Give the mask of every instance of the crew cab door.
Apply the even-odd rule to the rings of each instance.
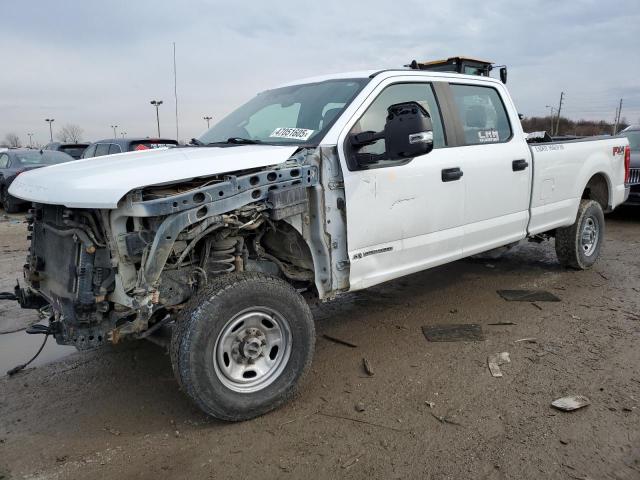
[[[463,254],[467,256],[518,241],[526,237],[531,191],[532,160],[529,148],[523,137],[519,119],[507,92],[502,85],[470,81],[463,83],[450,83],[451,104],[462,130],[458,135],[463,138],[463,145],[455,148],[459,157],[465,160],[464,177],[465,193]]]
[[[350,263],[350,284],[352,290],[363,288],[397,277],[460,258],[462,254],[463,217],[465,201],[464,178],[455,173],[464,169],[461,159],[449,145],[445,128],[446,118],[439,105],[436,96],[437,82],[418,81],[414,77],[404,82],[396,78],[383,81],[367,98],[347,124],[339,137],[338,150],[343,169],[346,203],[348,247]],[[434,148],[430,153],[413,158],[400,160],[384,160],[385,150],[384,139],[357,151],[380,155],[382,159],[369,164],[358,163],[349,140],[349,135],[366,131],[380,132],[384,129],[388,106],[409,101],[416,101],[429,112],[433,125]]]

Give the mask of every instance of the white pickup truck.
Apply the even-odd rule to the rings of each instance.
[[[306,296],[324,300],[488,250],[526,240],[554,238],[559,261],[570,268],[588,269],[599,256],[605,231],[604,214],[626,200],[629,151],[625,137],[528,145],[513,103],[503,83],[488,77],[399,69],[325,76],[296,82],[261,93],[184,147],[128,153],[78,161],[23,173],[13,182],[9,194],[35,203],[29,217],[30,250],[25,270],[26,286],[15,288],[22,306],[29,308],[49,307],[52,313],[47,331],[60,343],[86,349],[130,339],[148,338],[171,327],[171,360],[179,385],[206,413],[225,420],[243,420],[265,413],[290,398],[311,363],[316,332]]]

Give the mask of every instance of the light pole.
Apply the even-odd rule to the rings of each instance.
[[[212,117],[210,116],[204,116],[203,118],[207,123],[207,129],[209,129],[210,125],[210,120],[212,120]]]
[[[119,125],[113,125],[109,126],[113,129],[113,133],[114,137],[112,138],[117,138],[117,135],[116,130],[118,126]]]
[[[127,132],[121,132],[122,139],[123,138],[125,138],[127,134]]]
[[[33,146],[33,135],[35,134],[31,133],[27,133],[27,134],[29,138],[29,145],[31,149]]]
[[[52,130],[52,123],[56,120],[52,118],[50,119],[48,118],[44,120],[49,123],[50,133],[50,139],[51,143],[53,141]]]
[[[155,106],[156,110],[157,121],[157,125],[158,137],[160,137],[160,133],[159,116],[159,106],[163,104],[163,100],[151,100],[150,103],[151,105]]]

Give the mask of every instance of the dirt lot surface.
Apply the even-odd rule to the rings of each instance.
[[[314,366],[298,397],[283,408],[253,421],[237,424],[220,423],[203,416],[176,387],[167,355],[156,345],[143,343],[66,356],[62,360],[28,370],[12,378],[0,377],[0,478],[95,479],[317,478],[544,479],[639,479],[640,470],[640,209],[623,209],[608,217],[608,234],[602,258],[592,271],[565,271],[557,265],[552,243],[522,245],[497,259],[473,258],[418,274],[316,307],[318,338]],[[24,225],[0,221],[0,286],[6,290],[18,275],[24,256]],[[485,341],[433,343],[425,340],[422,325],[476,323],[484,329]],[[499,289],[545,289],[560,297],[561,302],[506,302],[495,293]],[[592,405],[568,414],[551,408],[550,401],[569,394],[587,395]],[[21,316],[12,304],[2,302],[0,327],[7,332],[36,317]],[[509,351],[511,363],[502,365],[503,378],[492,378],[487,367],[488,355]],[[2,372],[31,356],[38,342],[15,358],[0,365]],[[351,348],[326,340],[323,333],[350,341],[359,347]],[[366,357],[375,375],[368,376],[361,365]],[[535,337],[535,343],[516,340]]]

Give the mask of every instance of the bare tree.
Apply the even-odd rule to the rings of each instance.
[[[73,124],[65,124],[61,129],[56,136],[61,142],[78,143],[82,141],[82,137],[84,132],[82,128],[77,125]]]
[[[21,147],[21,143],[20,139],[18,135],[14,133],[7,133],[5,137],[5,143],[10,147],[15,147],[13,148]]]

